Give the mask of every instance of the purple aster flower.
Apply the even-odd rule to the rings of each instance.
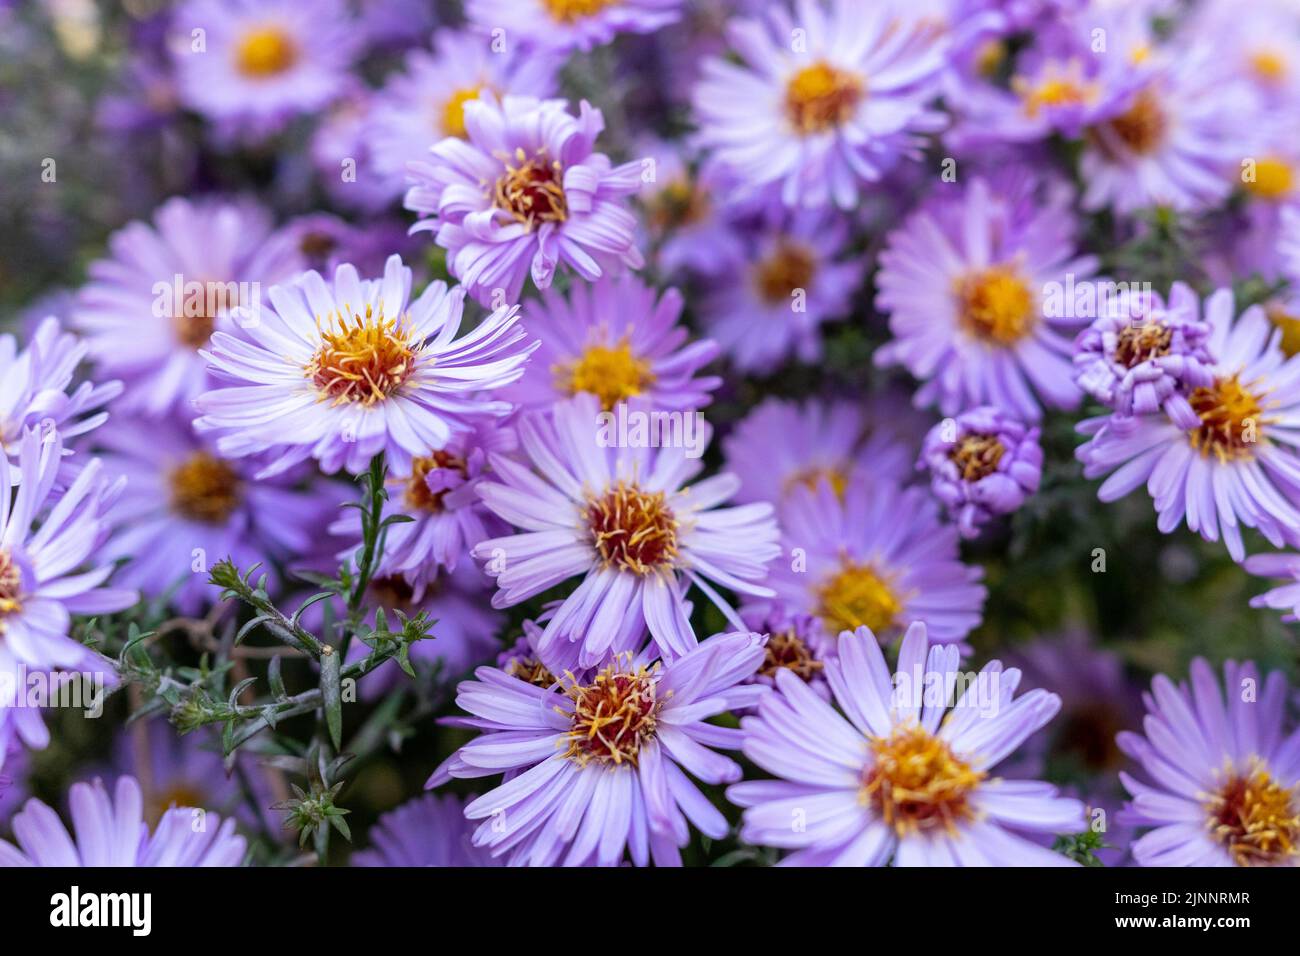
[[[741,420],[723,442],[727,469],[741,479],[738,502],[767,501],[781,506],[798,486],[814,488],[824,480],[840,495],[853,482],[879,480],[901,484],[910,478],[916,454],[915,437],[922,426],[919,413],[886,395],[866,404],[843,400],[824,402],[813,398],[801,404],[774,398],[766,399]]]
[[[389,526],[384,554],[377,570],[382,575],[402,575],[410,583],[415,601],[422,600],[424,587],[435,579],[441,567],[454,571],[463,557],[482,540],[508,533],[510,527],[486,509],[476,492],[479,484],[489,476],[488,455],[513,453],[518,443],[514,429],[494,425],[478,424],[470,431],[455,434],[444,448],[415,458],[410,474],[388,476],[390,497],[384,506],[384,518],[403,514],[412,520]],[[340,557],[350,556],[361,539],[360,516],[352,510],[331,526],[330,532],[354,539],[352,544]]]
[[[1051,308],[1050,293],[1094,274],[1096,258],[1076,255],[1070,189],[1055,183],[1039,184],[1028,170],[1009,172],[993,182],[977,177],[969,185],[944,188],[889,236],[878,276],[877,307],[888,313],[894,340],[874,353],[878,365],[902,365],[925,384],[915,394],[918,406],[937,404],[945,416],[973,406],[992,404],[1032,422],[1042,416],[1041,404],[1072,410],[1081,397],[1070,376],[1070,345],[1059,326],[1079,324],[1069,308]]]
[[[310,139],[309,153],[318,181],[331,200],[340,207],[364,214],[381,212],[402,194],[401,182],[394,184],[378,174],[376,168],[381,155],[368,127],[374,107],[372,94],[367,91],[354,91],[334,104],[322,117]]]
[[[865,276],[867,264],[863,257],[847,254],[850,236],[844,218],[808,211],[771,218],[760,226],[736,225],[738,242],[745,248],[745,256],[715,276],[699,307],[703,324],[741,371],[768,374],[790,359],[816,364],[822,356],[821,325],[848,317],[855,295]]]
[[[696,481],[703,467],[699,459],[712,431],[697,413],[686,414],[680,436],[660,433],[663,444],[652,447],[630,430],[624,443],[594,395],[583,393],[556,405],[553,416],[529,416],[519,426],[522,449],[533,469],[497,455],[489,459],[499,480],[483,482],[478,491],[490,509],[521,530],[519,534],[483,541],[473,551],[499,585],[492,606],[508,608],[576,575],[584,578],[547,623],[539,650],[554,672],[595,665],[613,653],[635,650],[646,630],[666,660],[680,657],[697,644],[688,619],[685,596],[693,583],[729,617],[736,617],[708,581],[747,595],[765,597],[772,593],[761,585],[767,563],[779,553],[771,505],[764,503],[718,508],[736,492],[740,481],[727,473]],[[697,441],[687,449],[687,428],[693,429]]]
[[[777,672],[788,670],[808,685],[823,698],[830,699],[830,687],[826,677],[825,663],[836,651],[834,640],[827,637],[813,615],[788,613],[779,603],[763,608],[751,608],[742,613],[742,618],[754,631],[767,637],[764,660],[757,671],[747,679],[745,683],[756,683],[775,688]]]
[[[763,661],[763,639],[757,634],[737,632],[708,638],[670,664],[647,656],[619,655],[589,677],[567,678],[548,690],[494,668],[479,668],[475,681],[460,684],[456,703],[472,716],[463,723],[485,732],[459,750],[432,774],[428,786],[436,786],[451,778],[491,776],[506,771],[508,781],[467,805],[465,815],[480,821],[473,842],[516,865],[618,865],[628,855],[635,864],[680,865],[680,849],[689,843],[691,825],[714,840],[729,832],[727,821],[682,771],[712,786],[740,780],[741,767],[712,748],[736,748],[740,731],[708,723],[708,718],[737,707],[750,706],[769,691],[759,685],[740,685]]]
[[[279,578],[274,566],[309,550],[317,530],[338,503],[350,497],[348,488],[301,487],[297,476],[255,480],[256,462],[224,459],[185,425],[168,421],[116,420],[99,434],[107,470],[126,479],[126,486],[112,513],[113,532],[99,554],[105,561],[125,560],[116,580],[152,598],[166,596],[183,615],[196,616],[220,597],[209,581],[208,568],[227,557],[243,568],[262,563],[273,581]]]
[[[109,238],[109,257],[89,265],[89,281],[81,290],[70,323],[86,337],[91,358],[102,372],[123,378],[128,386],[119,405],[125,410],[160,416],[179,405],[183,407],[209,384],[199,349],[207,344],[214,329],[231,330],[230,309],[238,304],[258,309],[263,286],[292,277],[303,265],[290,238],[273,232],[270,217],[256,205],[208,200],[194,202],[175,197],[158,208],[151,224],[132,222]]]
[[[481,303],[515,302],[529,273],[538,288],[548,288],[560,263],[566,263],[588,282],[623,266],[639,268],[643,261],[635,245],[636,218],[622,201],[641,188],[641,164],[634,161],[615,168],[606,155],[594,151],[595,140],[605,126],[601,112],[583,101],[577,119],[568,113],[566,100],[516,96],[497,97],[486,90],[463,106],[467,139],[449,137],[432,146],[432,159],[410,165],[414,186],[407,192],[406,207],[425,216],[416,223],[412,231],[435,231],[437,244],[448,250],[449,269]]]
[[[367,128],[373,167],[394,200],[402,195],[408,184],[408,164],[426,159],[432,145],[447,137],[466,138],[467,132],[463,106],[486,90],[499,98],[511,93],[547,97],[554,91],[556,63],[553,57],[497,52],[490,37],[447,29],[433,35],[432,50],[413,50],[407,54],[404,69],[394,74],[374,98]]]
[[[504,30],[505,38],[544,50],[562,52],[585,50],[607,43],[620,33],[650,33],[677,21],[683,0],[467,0],[466,14],[471,23],[486,34]]]
[[[1263,682],[1254,663],[1226,662],[1223,686],[1204,658],[1192,661],[1190,683],[1176,684],[1164,675],[1156,675],[1149,695],[1144,695],[1147,712],[1143,734],[1122,732],[1117,744],[1142,769],[1142,777],[1124,773],[1120,777],[1132,797],[1121,819],[1136,826],[1153,828],[1133,844],[1133,858],[1141,866],[1296,866],[1300,858],[1300,730],[1284,731],[1288,687],[1282,673],[1272,671]]]
[[[134,777],[119,777],[111,797],[101,781],[73,784],[69,799],[74,832],[70,834],[54,811],[38,799],[30,799],[12,821],[16,845],[0,839],[0,867],[189,867],[238,866],[245,856],[246,840],[234,832],[235,822],[195,808],[176,808],[165,813],[152,833],[145,821],[142,793]]]
[[[1210,542],[1222,538],[1235,561],[1244,559],[1241,527],[1257,528],[1275,547],[1300,544],[1300,460],[1295,449],[1300,418],[1300,360],[1286,358],[1279,346],[1281,333],[1271,325],[1261,306],[1251,306],[1236,319],[1232,290],[1220,289],[1204,302],[1204,321],[1211,327],[1208,350],[1214,359],[1212,384],[1194,389],[1187,398],[1198,419],[1197,426],[1187,431],[1161,413],[1130,419],[1090,419],[1079,424],[1079,431],[1090,438],[1076,453],[1089,479],[1111,473],[1097,493],[1101,501],[1114,501],[1145,482],[1159,515],[1159,529],[1167,534],[1183,522]]]
[[[937,504],[923,488],[901,488],[886,482],[851,482],[839,496],[829,482],[823,481],[815,488],[795,488],[782,510],[782,559],[773,563],[768,583],[788,612],[814,615],[827,638],[865,625],[883,639],[891,639],[915,621],[926,621],[933,639],[941,644],[961,641],[980,622],[986,591],[978,582],[982,572],[959,561],[957,529],[940,521]]]
[[[122,393],[122,383],[114,381],[96,385],[86,381],[70,390],[71,384],[87,353],[87,345],[62,329],[59,320],[51,316],[39,323],[27,348],[20,350],[14,335],[0,335],[0,442],[11,465],[18,466],[17,455],[24,435],[31,429],[57,429],[65,442],[94,430],[109,418],[103,406]],[[11,471],[11,478],[20,478],[21,470]]]
[[[1104,120],[1088,127],[1085,136],[1086,147],[1080,161],[1080,176],[1085,185],[1081,201],[1084,209],[1093,210],[1109,207],[1123,216],[1156,204],[1182,211],[1195,211],[1221,202],[1230,192],[1233,150],[1224,146],[1240,136],[1239,108],[1233,85],[1224,83],[1214,67],[1219,53],[1214,43],[1197,43],[1178,50],[1159,50],[1149,55],[1159,58],[1150,79],[1122,99]]]
[[[464,817],[464,808],[467,801],[452,795],[437,795],[425,793],[382,815],[369,832],[372,848],[353,854],[351,865],[365,867],[479,867],[501,865],[489,853],[474,846],[470,839],[476,826]]]
[[[946,41],[926,21],[887,3],[864,6],[854,0],[798,0],[791,11],[783,4],[773,4],[764,19],[738,19],[729,24],[728,37],[741,62],[718,58],[707,61],[693,96],[699,144],[730,169],[749,193],[777,195],[786,206],[821,206],[831,202],[845,210],[855,207],[864,182],[876,182],[901,157],[918,158],[925,141],[920,134],[938,131],[945,120],[927,105],[936,97],[945,63]]]
[[[249,806],[239,781],[225,765],[221,753],[219,734],[208,730],[180,736],[163,717],[135,722],[118,733],[113,750],[113,767],[140,783],[143,803],[143,819],[148,826],[156,826],[170,809],[178,807],[199,808],[237,820],[239,824],[252,828],[260,826],[258,816]],[[266,778],[249,755],[241,751],[239,758],[258,802],[262,820],[273,833],[280,825],[280,815],[270,809],[276,801]]]
[[[350,67],[362,40],[341,0],[188,0],[172,14],[172,28],[189,38],[194,30],[204,30],[202,49],[194,41],[176,46],[173,51],[179,95],[184,105],[240,136],[256,137],[276,131],[295,116],[314,114],[343,93],[351,81]]]
[[[1167,306],[1156,293],[1125,291],[1107,305],[1104,312],[1075,339],[1075,380],[1082,389],[1121,416],[1150,414],[1163,410],[1180,428],[1196,428],[1201,421],[1186,398],[1193,390],[1213,385],[1212,360],[1207,348],[1211,327],[1199,318],[1199,300],[1185,283],[1175,282]]]
[[[475,421],[503,416],[510,406],[482,395],[517,380],[532,348],[517,321],[518,307],[500,307],[467,334],[454,339],[462,321],[464,289],[436,281],[411,302],[412,273],[397,256],[390,256],[382,278],[362,281],[350,263],[337,267],[332,285],[312,270],[291,285],[271,288],[270,304],[245,330],[250,342],[218,331],[206,356],[218,372],[240,384],[207,392],[195,401],[203,415],[194,424],[201,431],[218,431],[217,447],[222,455],[236,458],[268,451],[273,462],[258,473],[259,478],[280,472],[311,457],[329,474],[343,468],[355,474],[365,470],[372,457],[383,452],[393,470],[409,473],[416,458],[445,447],[454,432],[468,430]],[[252,318],[237,310],[242,322]]]
[[[779,779],[739,783],[728,788],[728,798],[746,809],[741,835],[748,842],[796,850],[782,862],[787,865],[846,866],[957,866],[1067,866],[1071,861],[1032,842],[1019,832],[1076,833],[1084,828],[1084,804],[1061,796],[1047,783],[990,776],[993,768],[1051,720],[1061,705],[1057,696],[1039,689],[1014,697],[1021,675],[993,660],[976,675],[961,675],[957,647],[929,647],[924,623],[911,624],[900,648],[897,672],[892,678],[876,638],[866,627],[839,636],[836,656],[825,665],[838,711],[788,672],[777,673],[777,691],[758,701],[758,714],[742,720],[743,754]]]
[[[683,272],[713,276],[723,272],[744,259],[745,253],[741,235],[728,222],[720,206],[731,190],[732,185],[716,162],[693,171],[680,144],[644,138],[635,149],[634,154],[642,157],[644,182],[637,196],[643,215],[647,246],[653,250],[651,259],[662,274],[672,276]]]
[[[935,425],[927,435],[917,468],[930,472],[931,490],[956,522],[963,537],[972,538],[978,536],[981,525],[991,517],[1015,512],[1037,489],[1041,478],[1043,457],[1038,428],[1029,426],[993,406],[982,406]]]
[[[689,332],[680,320],[684,300],[678,290],[669,288],[660,295],[633,275],[616,278],[603,277],[594,284],[574,283],[565,295],[547,289],[538,303],[530,304],[528,326],[541,343],[522,379],[502,394],[525,409],[548,408],[554,402],[581,392],[595,394],[607,412],[620,402],[640,396],[653,409],[687,411],[710,404],[710,394],[722,381],[717,377],[697,374],[719,354],[717,344],[708,339],[689,342]]]
[[[69,634],[71,614],[110,614],[131,606],[139,599],[135,591],[104,585],[114,568],[110,560],[104,560],[101,548],[109,528],[109,512],[122,489],[122,481],[106,482],[98,459],[85,463],[62,496],[51,499],[62,455],[62,440],[56,431],[42,436],[33,430],[23,437],[18,457],[21,482],[11,479],[8,457],[0,456],[0,672],[12,672],[20,666],[36,669],[79,666],[88,650]],[[7,490],[17,483],[19,488],[11,495]]]

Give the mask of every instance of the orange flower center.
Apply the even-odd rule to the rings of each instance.
[[[468,477],[468,466],[463,458],[443,450],[437,450],[429,456],[416,458],[413,462],[412,474],[405,482],[406,487],[404,498],[407,510],[411,512],[422,511],[436,513],[443,511],[443,500],[447,492],[443,491],[433,492],[429,487],[426,479],[430,472],[441,469],[456,469],[463,477]]]
[[[995,266],[958,281],[957,289],[960,322],[966,330],[985,341],[1003,346],[1014,344],[1030,332],[1035,320],[1034,298],[1027,285],[1010,266]]]
[[[957,466],[964,481],[970,482],[977,481],[997,471],[998,466],[1006,450],[997,436],[973,434],[963,437],[949,453],[949,457]]]
[[[241,502],[241,482],[237,473],[229,464],[205,451],[199,451],[171,470],[169,477],[171,510],[175,513],[189,520],[207,524],[225,524]]]
[[[304,371],[324,399],[328,398],[335,404],[358,402],[367,406],[388,398],[404,383],[413,370],[419,347],[411,338],[411,333],[402,320],[385,317],[381,305],[377,314],[368,304],[364,316],[354,314],[349,318],[334,312],[325,324],[317,323],[322,345]]]
[[[605,564],[638,574],[646,574],[661,566],[670,565],[677,556],[678,521],[668,506],[663,492],[644,492],[634,485],[621,482],[601,497],[589,499],[586,509],[586,517],[597,551]]]
[[[1258,398],[1234,376],[1218,378],[1213,385],[1196,388],[1189,397],[1190,404],[1201,420],[1201,425],[1189,433],[1189,441],[1204,457],[1212,454],[1220,461],[1253,458],[1253,445],[1259,441],[1259,430],[1265,422],[1261,419],[1262,407]]]
[[[22,574],[21,569],[8,551],[0,548],[0,632],[3,631],[3,618],[22,610]]]
[[[571,686],[567,692],[574,705],[571,728],[566,736],[567,746],[565,756],[583,765],[593,760],[608,765],[620,765],[625,762],[636,765],[641,745],[654,734],[659,704],[656,699],[656,673],[640,666],[633,672],[618,672],[612,664],[597,674],[591,684]]]
[[[1225,784],[1206,801],[1207,823],[1215,839],[1226,846],[1238,866],[1273,865],[1290,862],[1300,855],[1300,809],[1297,805],[1295,788],[1284,788],[1272,778],[1262,761],[1254,759],[1246,773],[1229,775]]]
[[[505,172],[497,179],[492,196],[494,205],[525,225],[530,232],[541,222],[560,222],[567,219],[567,205],[563,188],[563,172],[559,161],[546,161],[544,155],[528,157],[522,149],[516,149],[515,164],[505,163]]]
[[[816,659],[806,642],[793,631],[790,630],[771,634],[765,647],[765,658],[757,674],[773,678],[779,670],[789,670],[806,682],[810,681],[823,670],[823,662]]]
[[[569,23],[595,15],[608,7],[617,4],[621,0],[542,0],[544,6],[554,21]]]
[[[864,772],[859,798],[863,804],[874,807],[884,821],[901,837],[921,831],[941,829],[954,834],[958,823],[975,819],[969,798],[987,775],[955,755],[945,742],[917,725],[895,728],[888,738],[870,737],[867,743],[875,761]]]
[[[237,64],[239,71],[246,76],[260,79],[278,75],[290,69],[298,60],[299,52],[296,44],[282,29],[275,27],[265,27],[248,32],[237,47]]]
[[[817,266],[814,254],[805,245],[782,239],[770,256],[756,264],[755,281],[760,299],[771,306],[790,304],[792,295],[798,290],[807,291],[815,277]]]
[[[793,126],[802,135],[823,133],[846,122],[853,114],[864,94],[865,85],[862,77],[850,72],[838,69],[825,62],[818,62],[799,71],[788,81],[786,93],[786,112]]]
[[[556,365],[553,370],[558,390],[570,395],[587,391],[598,396],[605,410],[611,410],[619,402],[640,394],[654,383],[655,377],[648,362],[633,355],[630,345],[625,339],[616,346],[590,345],[580,357],[570,362]]]
[[[1125,326],[1119,334],[1116,346],[1116,360],[1125,367],[1130,369],[1146,361],[1169,354],[1173,335],[1172,330],[1158,322],[1145,322],[1141,324]]]

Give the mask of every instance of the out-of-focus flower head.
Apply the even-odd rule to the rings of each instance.
[[[790,8],[784,3],[771,4],[763,18],[738,19],[729,24],[728,39],[741,62],[720,58],[708,60],[692,97],[699,144],[729,169],[745,191],[769,195],[788,206],[855,206],[865,183],[877,181],[901,158],[918,158],[926,135],[944,126],[944,116],[931,108],[946,61],[947,40],[934,24],[884,3],[864,5],[853,0],[798,0]]]
[[[465,15],[478,30],[493,37],[494,42],[514,43],[547,51],[568,52],[574,50],[586,50],[607,43],[618,33],[651,33],[679,19],[683,0],[468,0]]]
[[[354,854],[351,865],[365,867],[477,867],[501,865],[489,852],[473,845],[472,838],[476,825],[466,819],[463,810],[469,801],[451,794],[437,795],[425,793],[382,815],[369,832],[371,848]]]

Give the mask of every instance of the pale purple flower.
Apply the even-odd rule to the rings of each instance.
[[[73,833],[68,832],[55,811],[39,800],[31,798],[13,820],[15,844],[0,839],[0,867],[238,867],[245,856],[246,841],[235,833],[235,820],[205,812],[202,828],[195,825],[195,808],[176,808],[166,812],[152,832],[144,819],[142,792],[135,778],[124,776],[117,780],[112,797],[100,780],[72,785],[69,798]]]
[[[505,37],[545,51],[568,52],[572,50],[586,50],[607,43],[620,33],[650,33],[675,22],[679,18],[683,0],[467,0],[466,16],[475,27],[486,34],[501,30]]]
[[[765,399],[744,417],[723,441],[727,469],[741,479],[737,502],[768,501],[780,507],[797,487],[815,487],[824,480],[840,495],[853,483],[877,480],[902,484],[911,477],[918,434],[930,421],[891,395],[873,397],[872,402],[808,400],[802,403],[774,398]]]
[[[1017,511],[1037,489],[1041,479],[1043,458],[1038,428],[1030,426],[992,406],[982,406],[935,425],[926,436],[918,468],[929,472],[931,491],[956,522],[963,537],[977,537],[981,526],[992,517]]]
[[[115,381],[94,384],[85,380],[73,388],[72,383],[87,354],[87,345],[72,334],[62,330],[59,320],[51,315],[38,324],[26,348],[20,349],[13,334],[0,335],[0,445],[12,466],[18,466],[17,456],[24,434],[33,429],[56,429],[66,443],[101,426],[109,418],[104,406],[122,393],[122,383]],[[22,470],[14,468],[11,478],[19,478]]]
[[[350,68],[362,40],[342,0],[189,0],[172,13],[172,28],[184,38],[172,48],[178,94],[183,104],[239,137],[257,138],[278,130],[295,116],[315,114],[343,93],[351,82]],[[192,34],[203,30],[201,48]]]
[[[239,305],[257,309],[267,285],[293,277],[304,265],[290,236],[273,232],[270,215],[252,203],[171,198],[156,210],[152,223],[132,222],[109,237],[109,257],[90,263],[88,283],[81,289],[69,321],[84,337],[99,372],[123,378],[127,386],[119,407],[157,417],[179,407],[188,411],[188,402],[209,385],[205,361],[199,353],[215,329],[232,330],[231,309]]]
[[[732,227],[745,256],[709,279],[698,309],[704,326],[740,371],[769,375],[789,360],[817,363],[822,355],[821,325],[847,318],[867,272],[866,259],[848,252],[850,237],[845,219],[823,212],[802,212],[770,217],[760,225],[740,222]]]
[[[874,353],[878,365],[902,365],[924,383],[915,395],[918,406],[935,404],[948,416],[975,405],[992,404],[1032,422],[1042,416],[1042,405],[1072,410],[1082,397],[1070,376],[1070,343],[1062,331],[1080,323],[1065,304],[1056,309],[1051,293],[1087,280],[1096,270],[1096,258],[1077,254],[1070,188],[1054,182],[1042,183],[1028,169],[1008,171],[992,181],[977,177],[967,185],[941,186],[927,203],[889,236],[887,249],[881,254],[876,305],[889,315],[894,340]]]
[[[925,19],[886,3],[864,5],[854,0],[796,0],[791,9],[784,3],[771,3],[762,18],[733,20],[728,27],[729,44],[741,60],[708,59],[692,96],[699,144],[731,170],[746,192],[772,195],[787,206],[822,206],[832,202],[842,209],[853,209],[865,184],[879,180],[901,157],[919,159],[925,135],[943,127],[943,116],[928,106],[937,97],[946,55],[946,38]]]
[[[1198,419],[1198,426],[1187,431],[1161,413],[1134,418],[1097,418],[1081,422],[1078,430],[1090,439],[1075,452],[1088,479],[1110,474],[1097,492],[1101,501],[1114,501],[1145,482],[1159,516],[1158,529],[1167,534],[1183,523],[1209,541],[1223,540],[1234,560],[1244,559],[1242,527],[1257,529],[1276,547],[1300,545],[1300,430],[1300,359],[1288,359],[1279,347],[1281,332],[1273,327],[1261,307],[1253,305],[1236,318],[1233,291],[1222,288],[1206,299],[1202,315],[1211,330],[1208,346],[1213,382],[1190,393],[1188,400]]]
[[[464,817],[465,799],[449,794],[440,796],[426,793],[404,803],[381,816],[369,832],[370,848],[354,854],[350,863],[362,867],[479,867],[501,865],[487,851],[474,846],[470,840],[476,826]]]
[[[1069,866],[1071,861],[1025,838],[1033,833],[1074,833],[1084,829],[1084,804],[1061,796],[1050,783],[992,777],[993,769],[1052,719],[1061,704],[1056,695],[1037,689],[1015,697],[1021,674],[993,660],[956,693],[960,662],[957,647],[929,646],[924,623],[909,626],[892,679],[876,637],[865,627],[839,635],[837,655],[825,665],[838,711],[789,672],[777,673],[777,691],[759,700],[757,715],[742,719],[743,754],[779,779],[749,781],[728,787],[728,798],[746,809],[741,835],[748,842],[794,850],[782,863],[810,866],[946,866]]]
[[[1132,798],[1120,821],[1152,829],[1133,844],[1133,858],[1143,866],[1296,866],[1300,858],[1300,730],[1285,731],[1288,686],[1281,672],[1271,672],[1263,681],[1254,663],[1229,661],[1224,666],[1224,684],[1205,660],[1198,657],[1191,665],[1190,683],[1176,684],[1161,673],[1144,699],[1147,711],[1142,734],[1127,731],[1118,735],[1118,745],[1141,769],[1142,775],[1120,774]]]
[[[593,284],[573,283],[565,295],[550,289],[528,307],[528,330],[539,338],[539,346],[521,380],[502,393],[525,410],[548,408],[554,402],[584,391],[596,395],[605,410],[611,410],[618,402],[640,397],[653,409],[687,411],[709,405],[711,392],[722,382],[718,377],[697,374],[719,354],[717,344],[708,338],[692,342],[681,317],[683,298],[673,287],[660,294],[633,275],[616,278],[602,277]]]
[[[796,487],[781,511],[782,557],[773,563],[767,583],[788,612],[814,615],[827,638],[865,625],[883,639],[890,640],[915,621],[926,621],[932,639],[939,643],[961,642],[981,619],[986,590],[979,582],[982,570],[960,562],[957,529],[940,521],[937,504],[924,488],[902,488],[887,482],[851,482],[839,496],[829,482],[821,481],[816,488]]]
[[[643,260],[635,245],[636,219],[624,200],[641,187],[641,163],[632,162],[616,167],[593,147],[605,124],[601,112],[582,101],[578,118],[569,114],[567,100],[508,95],[501,99],[484,90],[477,99],[464,104],[466,139],[447,137],[433,146],[431,159],[410,165],[414,184],[406,195],[406,207],[422,215],[412,231],[435,231],[437,244],[448,250],[448,268],[476,299],[494,307],[516,301],[529,274],[538,288],[548,288],[562,262],[588,282],[625,267],[640,268]]]
[[[350,263],[338,267],[329,285],[317,272],[308,272],[291,285],[273,287],[268,294],[271,304],[245,330],[248,341],[218,331],[210,351],[202,353],[226,380],[237,384],[207,392],[195,401],[202,414],[194,423],[197,430],[218,433],[216,448],[225,457],[268,453],[272,463],[258,472],[259,478],[274,474],[314,457],[328,474],[343,468],[354,474],[365,470],[372,457],[383,452],[393,470],[410,472],[414,458],[445,447],[454,433],[467,431],[475,421],[498,419],[510,406],[483,395],[517,380],[532,348],[517,321],[518,307],[500,307],[465,335],[455,338],[462,321],[464,289],[436,281],[412,302],[412,273],[397,256],[389,257],[382,278],[362,281]],[[242,322],[252,318],[237,309]]]
[[[1185,283],[1174,282],[1167,305],[1155,292],[1126,290],[1108,304],[1102,314],[1075,339],[1075,381],[1087,393],[1122,416],[1151,414],[1161,410],[1182,428],[1197,428],[1201,421],[1187,400],[1192,390],[1213,385],[1212,360],[1207,348],[1211,329],[1199,316],[1199,299]]]
[[[81,467],[65,492],[52,496],[62,456],[62,443],[57,431],[42,435],[32,430],[23,437],[18,457],[21,482],[13,480],[7,456],[0,456],[0,672],[12,673],[19,669],[75,668],[85,660],[87,648],[70,635],[71,616],[115,613],[134,604],[139,596],[132,590],[104,585],[113,571],[112,562],[103,558],[102,546],[109,530],[110,511],[122,489],[122,481],[106,481],[100,461],[94,458]]]
[[[745,252],[741,235],[729,222],[723,210],[733,185],[716,162],[693,169],[682,144],[651,138],[639,140],[633,152],[644,163],[643,184],[636,197],[643,214],[646,243],[650,250],[648,256],[662,274],[718,275],[744,259]]]
[[[426,786],[437,786],[449,779],[507,774],[505,783],[465,806],[466,817],[479,823],[473,842],[514,865],[618,865],[628,856],[635,865],[680,866],[680,850],[690,841],[691,827],[716,840],[730,832],[727,821],[686,775],[712,785],[739,781],[742,768],[714,748],[735,749],[740,731],[707,722],[711,716],[753,704],[769,691],[760,685],[739,685],[763,660],[763,638],[741,631],[707,639],[673,662],[656,662],[653,656],[617,655],[602,669],[582,679],[569,676],[548,690],[492,667],[479,668],[473,681],[458,686],[457,705],[472,716],[460,722],[484,732],[439,766]]]
[[[492,606],[510,607],[578,575],[583,580],[547,622],[540,650],[554,672],[595,665],[613,653],[637,650],[646,630],[665,659],[679,658],[697,644],[688,619],[686,595],[693,584],[728,615],[735,616],[709,582],[752,596],[771,596],[762,583],[768,562],[779,553],[771,505],[762,503],[720,508],[736,491],[740,481],[727,473],[696,481],[704,466],[680,440],[653,447],[629,433],[626,447],[594,395],[583,393],[556,405],[552,416],[528,416],[519,425],[522,450],[532,468],[499,456],[489,457],[497,479],[478,486],[487,507],[519,529],[519,534],[483,541],[473,550],[500,587]],[[695,451],[703,451],[712,432],[708,424],[686,415],[696,433]]]

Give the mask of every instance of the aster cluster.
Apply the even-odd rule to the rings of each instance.
[[[1284,117],[1300,115],[1300,12],[1281,0],[1240,15],[1231,0],[1014,0],[476,0],[432,6],[313,0],[189,0],[175,5],[125,5],[90,38],[60,5],[0,17],[40,31],[100,82],[92,116],[51,115],[55,132],[89,128],[110,189],[63,164],[45,183],[71,213],[23,218],[14,319],[0,343],[0,866],[624,866],[755,863],[794,866],[1294,865],[1300,861],[1300,731],[1293,720],[1300,562],[1300,155]],[[73,769],[55,806],[32,795],[42,749]],[[72,682],[92,695],[75,706],[53,691]],[[77,727],[104,715],[121,727],[100,736]],[[1155,508],[1117,504],[1144,486]]]

